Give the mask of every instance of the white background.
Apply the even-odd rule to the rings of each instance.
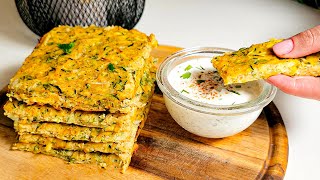
[[[224,47],[234,49],[249,46],[254,43],[258,43],[266,41],[270,38],[285,38],[298,33],[306,29],[320,24],[320,11],[291,0],[196,0],[179,0],[174,1],[166,0],[146,0],[146,6],[142,17],[136,28],[146,33],[154,33],[161,44],[172,45],[183,47],[204,46]],[[285,179],[320,179],[320,105],[320,101],[309,100],[295,97],[279,92],[274,101],[278,108],[284,120],[289,138],[289,160]],[[18,14],[13,0],[0,0],[0,88],[4,87],[9,81],[21,64],[26,56],[30,53],[38,40],[38,36],[34,35],[23,23]]]

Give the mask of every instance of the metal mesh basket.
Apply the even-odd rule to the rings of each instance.
[[[132,29],[138,22],[143,12],[145,0],[15,0],[18,11],[25,24],[35,33],[40,36],[51,30],[54,27],[60,25],[64,25],[77,26],[75,25],[85,26],[92,25],[101,26],[116,25],[121,26],[127,29]]]

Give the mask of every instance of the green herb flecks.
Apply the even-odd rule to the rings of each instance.
[[[117,94],[111,94],[111,96],[118,100],[119,100],[119,96],[118,98]]]
[[[62,91],[59,86],[49,83],[45,84],[43,84],[43,86],[45,89],[50,91],[51,92],[59,92],[57,93],[62,94]]]
[[[196,80],[196,82],[198,85],[206,81],[204,80]]]
[[[124,67],[119,67],[123,70],[126,71],[128,70]]]
[[[196,68],[200,70],[204,70],[206,69],[201,66],[197,67]]]
[[[93,56],[90,58],[96,60],[98,59],[98,55],[97,54]]]
[[[238,95],[240,95],[240,93],[236,91],[232,90],[228,90],[228,91]]]
[[[35,78],[29,75],[24,75],[26,76],[23,76],[19,79],[26,80],[33,80]]]
[[[235,88],[241,88],[241,85],[235,85]]]
[[[186,79],[190,78],[191,74],[190,72],[187,72],[180,76],[181,78]]]
[[[191,69],[192,67],[193,66],[189,65],[183,70],[187,71]]]
[[[63,50],[65,54],[70,54],[73,47],[74,47],[75,43],[73,42],[72,42],[68,44],[58,44],[58,47]]]
[[[254,69],[251,64],[250,67],[253,71]]]
[[[54,59],[52,57],[48,57],[46,60],[46,62],[50,62]]]
[[[181,93],[185,93],[189,94],[189,92],[183,89],[181,92]]]
[[[113,71],[115,70],[115,68],[113,64],[111,63],[109,63],[108,66],[108,70]]]

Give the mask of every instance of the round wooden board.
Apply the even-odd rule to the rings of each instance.
[[[11,151],[10,148],[15,141],[16,134],[12,127],[12,121],[4,116],[2,106],[7,99],[5,95],[6,89],[0,91],[0,177],[7,179],[58,179],[62,178],[71,179],[81,179],[85,178],[96,179],[211,179],[283,179],[286,169],[288,157],[288,141],[285,127],[279,112],[274,104],[270,103],[264,110],[256,121],[248,128],[244,131],[234,136],[221,139],[215,139],[203,138],[192,134],[186,131],[177,124],[170,116],[164,104],[162,96],[158,94],[154,95],[148,118],[142,131],[138,139],[139,148],[134,154],[129,168],[126,173],[122,174],[121,173],[102,169],[94,165],[90,165],[68,164],[58,158],[42,155],[35,155],[31,153],[18,151]],[[152,52],[153,56],[158,57],[160,62],[170,54],[180,49],[180,48],[168,46],[161,46]]]

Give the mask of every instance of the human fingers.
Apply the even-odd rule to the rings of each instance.
[[[277,44],[273,46],[273,50],[275,54],[279,57],[284,58],[296,58],[301,57],[320,51],[320,25],[302,32],[296,35]]]
[[[289,94],[301,97],[313,99],[320,100],[320,78],[308,76],[292,77],[287,76],[283,75],[278,75],[270,77],[266,80],[271,84],[272,84],[277,87],[284,92]]]

